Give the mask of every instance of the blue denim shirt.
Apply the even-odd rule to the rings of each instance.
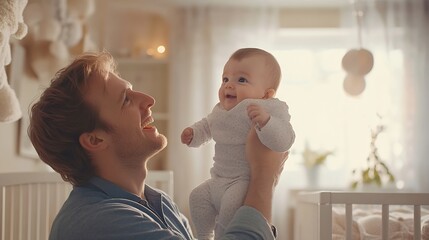
[[[125,239],[129,240],[138,239],[193,239],[188,221],[173,202],[165,193],[148,186],[144,187],[146,200],[128,192],[116,185],[100,178],[94,176],[87,185],[74,188],[53,222],[49,240],[74,240],[78,239],[101,240]],[[270,227],[262,215],[252,207],[241,207],[230,224],[223,239],[274,239]]]

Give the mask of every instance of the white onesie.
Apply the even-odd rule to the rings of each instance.
[[[228,111],[222,108],[219,102],[207,117],[192,125],[194,135],[189,147],[197,147],[213,139],[215,143],[215,149],[214,164],[210,171],[211,177],[192,191],[190,197],[190,205],[191,215],[196,231],[198,240],[213,239],[213,229],[216,237],[222,236],[226,227],[237,210],[243,203],[250,176],[250,169],[245,156],[245,147],[247,136],[252,124],[247,114],[247,105],[256,104],[264,108],[270,115],[270,119],[264,127],[256,130],[258,137],[263,144],[272,150],[282,152],[289,150],[295,139],[295,134],[290,123],[290,117],[287,104],[275,98],[270,99],[245,99]]]

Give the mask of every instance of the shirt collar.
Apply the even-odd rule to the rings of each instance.
[[[127,191],[113,183],[104,179],[97,177],[92,177],[89,182],[105,193],[107,195],[112,198],[123,198],[128,199],[139,202],[141,199],[140,197]]]
[[[99,177],[92,177],[89,182],[105,193],[107,195],[112,198],[123,198],[139,202],[142,200],[140,197],[127,191],[113,183]],[[159,201],[161,197],[161,194],[156,190],[145,184],[145,188],[144,192],[145,196],[148,201],[158,200]]]

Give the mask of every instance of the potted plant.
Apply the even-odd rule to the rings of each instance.
[[[302,152],[303,162],[304,166],[306,167],[306,171],[308,183],[308,185],[315,186],[317,186],[318,182],[319,169],[326,161],[329,156],[333,154],[333,151],[319,150],[320,151],[312,150],[309,146],[307,142],[305,145],[304,151]]]
[[[359,186],[363,188],[373,186],[381,187],[389,183],[394,184],[396,180],[394,176],[387,165],[381,160],[378,153],[378,149],[376,145],[376,142],[379,135],[384,129],[383,125],[378,125],[375,129],[371,130],[370,152],[367,158],[366,165],[363,169],[359,170],[355,169],[352,172],[354,179],[351,183],[351,188],[356,190]]]

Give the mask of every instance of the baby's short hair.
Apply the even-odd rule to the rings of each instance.
[[[273,85],[273,89],[277,90],[279,86],[281,78],[281,69],[279,64],[275,57],[270,53],[264,50],[257,48],[241,48],[234,52],[230,57],[230,59],[239,60],[241,60],[247,57],[255,56],[256,55],[264,57],[266,65],[271,73],[271,78]]]

